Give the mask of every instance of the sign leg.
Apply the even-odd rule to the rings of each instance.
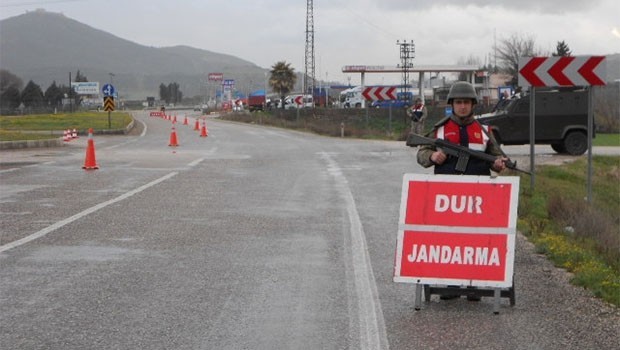
[[[493,313],[495,314],[499,314],[500,301],[501,289],[499,288],[494,288],[493,290],[494,294],[493,305]]]
[[[416,311],[419,311],[421,309],[421,305],[422,293],[423,285],[419,283],[416,284],[415,297],[415,302],[414,307]]]

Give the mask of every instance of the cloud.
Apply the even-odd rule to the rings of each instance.
[[[616,37],[620,38],[620,31],[617,27],[613,27],[615,28],[612,28],[611,33]]]

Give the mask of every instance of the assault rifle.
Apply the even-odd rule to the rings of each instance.
[[[470,157],[480,159],[489,163],[493,163],[497,158],[496,156],[479,151],[473,150],[467,147],[452,143],[443,139],[434,139],[425,137],[414,133],[410,133],[407,138],[406,145],[412,147],[424,145],[433,145],[446,154],[457,157],[457,162],[455,169],[460,172],[465,172],[469,161]],[[516,161],[512,161],[509,159],[504,162],[507,168],[531,175],[531,173],[525,170],[517,168]]]

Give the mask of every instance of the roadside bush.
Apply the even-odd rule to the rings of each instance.
[[[614,217],[608,213],[596,209],[584,201],[576,201],[556,194],[549,197],[548,202],[548,209],[550,217],[556,221],[558,225],[563,228],[564,232],[572,237],[581,240],[586,246],[591,246],[599,252],[610,265],[620,269],[620,235],[618,235],[618,217]]]
[[[564,268],[573,274],[572,282],[588,289],[595,295],[615,305],[620,306],[620,189],[618,185],[620,177],[620,157],[596,156],[593,159],[593,193],[591,202],[585,201],[586,193],[586,160],[582,158],[561,166],[542,166],[537,169],[537,184],[535,189],[522,188],[520,198],[518,227],[536,247],[537,252],[545,254],[558,266]],[[528,179],[523,177],[522,182]]]

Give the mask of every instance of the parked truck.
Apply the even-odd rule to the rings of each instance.
[[[252,92],[248,97],[248,108],[250,112],[257,111],[263,111],[265,108],[266,103],[266,99],[265,90],[259,90]]]
[[[535,98],[535,144],[550,144],[553,150],[559,153],[566,153],[572,155],[580,155],[586,152],[588,143],[587,134],[588,100],[587,90],[548,90],[546,91],[537,91]],[[481,115],[477,118],[481,123],[492,127],[492,131],[498,142],[507,145],[521,145],[530,143],[530,96],[526,95],[520,98],[513,98],[499,104],[493,112]]]
[[[340,94],[341,107],[346,108],[364,108],[366,102],[362,94],[362,86],[357,86],[342,91]]]

